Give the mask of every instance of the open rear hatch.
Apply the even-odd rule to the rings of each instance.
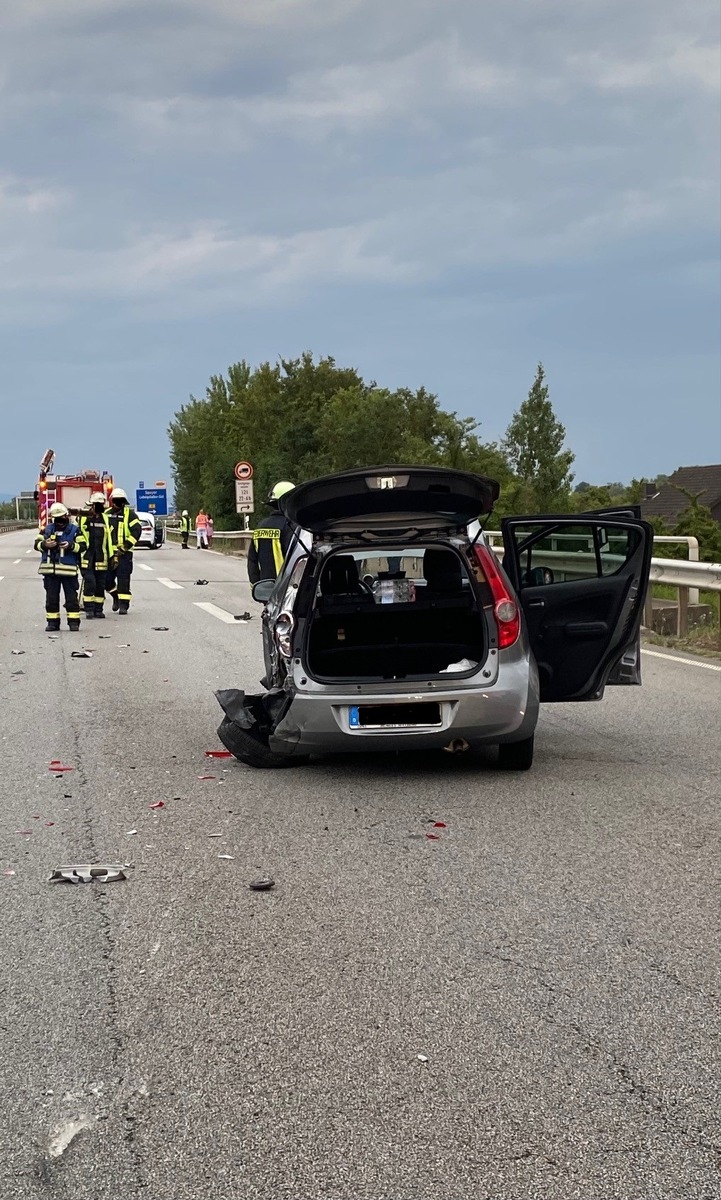
[[[501,489],[496,481],[473,474],[440,467],[387,466],[353,470],[320,478],[298,486],[282,498],[279,506],[288,518],[302,528],[315,534],[333,537],[407,537],[415,532],[446,534],[466,528],[472,521],[491,512]]]

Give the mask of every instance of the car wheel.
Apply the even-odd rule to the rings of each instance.
[[[529,770],[532,766],[534,754],[534,735],[529,738],[511,743],[504,743],[499,746],[499,755],[498,764],[501,769],[519,771]]]
[[[219,726],[217,732],[222,743],[238,760],[250,766],[261,769],[286,767],[305,764],[309,761],[308,756],[299,756],[289,757],[275,753],[257,736],[242,728],[226,716]]]

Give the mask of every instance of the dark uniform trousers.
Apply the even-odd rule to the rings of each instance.
[[[99,569],[93,561],[89,560],[87,566],[81,568],[83,579],[83,600],[85,611],[95,611],[99,608],[102,612],[108,572],[108,568]]]
[[[43,576],[45,592],[45,607],[47,621],[60,621],[60,604],[61,588],[64,595],[64,607],[69,621],[79,621],[80,617],[78,595],[78,580],[77,575],[52,575],[48,574]]]
[[[117,552],[117,566],[109,569],[105,582],[105,588],[110,593],[121,608],[127,608],[132,597],[130,587],[130,581],[133,570],[133,552]]]

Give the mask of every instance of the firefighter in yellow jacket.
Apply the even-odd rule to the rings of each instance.
[[[110,525],[113,551],[110,570],[106,584],[106,588],[113,597],[112,610],[122,615],[128,614],[131,599],[130,580],[133,568],[133,551],[142,531],[140,520],[129,504],[126,492],[121,488],[115,487],[111,494],[111,505],[108,515]]]
[[[105,510],[105,498],[102,492],[92,493],[89,501],[79,519],[81,554],[80,566],[83,579],[83,608],[87,618],[105,618],[104,605],[107,575],[110,569],[114,551],[109,514]]]

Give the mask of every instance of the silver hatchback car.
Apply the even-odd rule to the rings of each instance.
[[[633,508],[584,514],[517,517],[502,522],[502,565],[482,529],[500,493],[496,481],[450,469],[417,466],[356,469],[305,483],[282,497],[281,510],[298,527],[298,537],[278,579],[257,582],[252,595],[265,604],[262,620],[266,674],[260,694],[231,689],[215,693],[226,715],[218,730],[222,742],[238,759],[257,767],[285,766],[332,753],[420,749],[471,750],[497,744],[502,768],[530,769],[540,702],[599,700],[607,684],[640,684],[639,633],[654,533]]]

